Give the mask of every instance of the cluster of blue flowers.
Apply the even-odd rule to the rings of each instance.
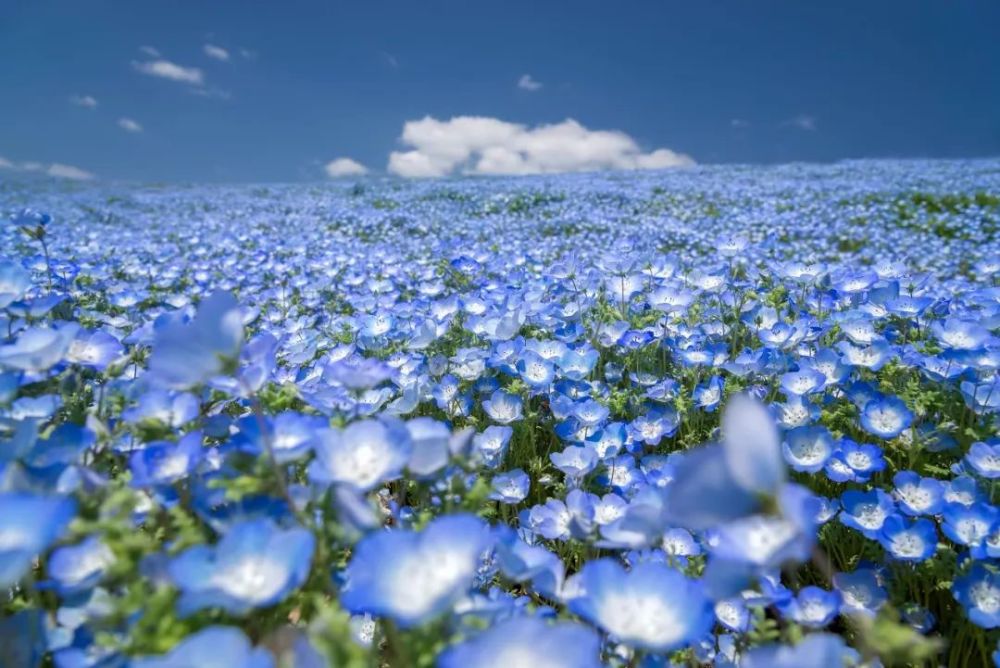
[[[697,665],[782,668],[1000,663],[1000,163],[982,161],[695,169],[679,172],[316,186],[218,187],[56,186],[42,182],[0,187],[0,358],[0,666],[73,668],[566,667]]]

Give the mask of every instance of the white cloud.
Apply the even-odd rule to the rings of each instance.
[[[331,178],[335,178],[349,176],[354,176],[366,174],[368,170],[365,166],[350,158],[343,157],[332,160],[323,167],[327,175]]]
[[[211,58],[221,61],[230,61],[230,53],[225,49],[216,45],[210,44],[205,44],[203,48],[205,54]]]
[[[95,109],[98,105],[98,101],[93,96],[87,95],[74,95],[70,97],[70,102],[74,105],[90,109]]]
[[[247,60],[254,60],[257,58],[257,54],[255,51],[245,48],[240,48],[239,52],[242,57]]]
[[[398,69],[399,65],[398,59],[392,54],[384,50],[379,52],[379,54],[385,63],[394,69]]]
[[[634,139],[620,131],[590,130],[571,118],[556,124],[538,126],[533,128],[488,117],[459,116],[442,122],[429,116],[419,120],[405,122],[400,140],[411,150],[391,152],[387,171],[405,177],[438,177],[454,173],[510,175],[586,171],[605,169],[654,169],[694,165],[694,160],[689,156],[663,148],[644,154]]]
[[[52,177],[76,180],[91,180],[96,178],[94,174],[78,167],[61,163],[46,164],[38,161],[25,161],[18,163],[13,162],[0,156],[0,169],[8,169],[16,171],[37,173],[42,172]]]
[[[54,163],[47,168],[46,172],[49,176],[74,180],[91,180],[95,178],[94,174],[80,168],[70,165]]]
[[[189,89],[189,92],[196,95],[212,99],[228,100],[232,98],[232,93],[226,90],[214,87],[207,88],[199,87],[194,87]]]
[[[519,79],[517,85],[520,89],[534,92],[539,90],[544,86],[541,82],[534,80],[530,74],[523,74]]]
[[[204,83],[204,77],[202,72],[199,68],[182,66],[163,59],[144,62],[133,61],[133,68],[141,73],[174,81],[200,86]]]
[[[147,45],[139,46],[139,50],[146,55],[153,58],[159,58],[161,55],[159,51],[155,48]]]
[[[117,121],[118,125],[124,130],[130,133],[139,133],[143,132],[143,126],[131,118],[123,117]]]
[[[806,131],[815,131],[817,128],[817,122],[815,117],[808,115],[800,115],[782,122],[782,125],[791,126]]]

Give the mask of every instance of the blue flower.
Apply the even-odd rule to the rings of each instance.
[[[527,544],[510,526],[500,525],[493,530],[496,539],[495,552],[496,561],[502,574],[515,582],[529,582],[533,590],[545,596],[557,598],[564,581],[565,567],[560,558],[554,553],[539,545]]]
[[[514,430],[508,426],[498,426],[494,425],[486,428],[483,432],[476,434],[473,438],[473,452],[477,459],[482,460],[483,464],[489,468],[496,468],[502,463],[508,448],[509,443]]]
[[[517,362],[516,367],[521,379],[531,388],[536,391],[543,391],[553,382],[555,375],[555,369],[551,363],[533,350],[524,350]]]
[[[992,480],[1000,477],[1000,442],[993,443],[977,442],[972,444],[965,457],[965,462],[979,475],[984,478]]]
[[[730,400],[723,413],[722,420],[723,448],[726,465],[734,481],[744,490],[755,493],[774,493],[786,475],[780,440],[774,420],[765,407],[754,399],[746,395],[737,395]]]
[[[701,547],[688,530],[678,528],[667,530],[664,534],[662,541],[662,548],[668,557],[678,559],[680,564],[684,564],[686,557],[695,556],[701,554]],[[604,499],[619,499],[619,497],[612,495],[607,495]],[[608,503],[602,499],[602,503]],[[607,523],[605,520],[600,523]]]
[[[394,375],[394,369],[379,359],[362,357],[355,355],[332,363],[326,366],[323,371],[324,378],[344,386],[352,390],[363,390],[372,388],[389,379]]]
[[[137,657],[129,663],[130,668],[272,668],[275,664],[272,656],[264,649],[254,648],[241,630],[233,627],[213,626],[203,629],[185,638],[167,654],[157,657]]]
[[[575,350],[569,349],[559,358],[557,362],[565,377],[575,380],[581,380],[587,377],[595,368],[600,356],[598,351],[589,346]]]
[[[782,447],[785,460],[794,470],[801,472],[815,473],[822,469],[833,454],[834,446],[832,437],[826,428],[818,426],[802,426],[791,430],[786,433],[784,442]]]
[[[652,332],[645,330],[628,330],[619,339],[618,344],[629,351],[639,350],[647,346],[653,342],[655,337]]]
[[[5,260],[0,262],[0,309],[6,308],[12,303],[23,297],[32,284],[31,274],[18,263]]]
[[[825,387],[835,386],[845,380],[850,373],[850,366],[844,364],[841,358],[834,349],[827,348],[820,350],[810,359],[805,362],[808,367],[823,374],[825,378]]]
[[[570,536],[570,524],[572,520],[572,515],[564,502],[558,499],[548,499],[545,504],[533,506],[528,512],[529,524],[531,529],[548,540],[567,540]]]
[[[483,409],[492,420],[503,425],[508,425],[513,422],[518,421],[522,419],[522,401],[520,397],[500,390],[496,390],[489,399],[482,402]]]
[[[29,466],[38,469],[44,469],[55,474],[61,474],[66,466],[78,463],[86,452],[93,447],[97,439],[95,434],[90,430],[71,423],[64,423],[50,432],[47,438],[37,440],[27,453],[23,453],[22,461]],[[23,444],[14,448],[16,452]]]
[[[150,372],[161,382],[170,388],[183,389],[202,384],[216,376],[235,372],[244,336],[243,325],[243,314],[235,298],[230,293],[216,292],[201,302],[194,318],[188,324],[176,318],[159,327],[156,331],[149,363]]]
[[[741,597],[726,599],[716,602],[714,606],[714,613],[718,622],[729,630],[739,633],[745,632],[749,629],[750,621],[750,611]]]
[[[956,578],[952,588],[952,592],[956,600],[963,606],[970,621],[982,628],[991,629],[1000,627],[1000,579],[996,574],[977,563],[968,574]]]
[[[391,314],[386,312],[382,312],[367,316],[363,319],[359,333],[359,339],[365,340],[376,346],[379,341],[385,337],[390,335],[395,325],[395,320]]]
[[[934,478],[923,478],[913,471],[899,471],[893,478],[894,489],[893,494],[899,503],[899,508],[904,514],[912,516],[930,516],[937,515],[943,507],[945,486],[941,481]]]
[[[406,422],[406,426],[409,433],[413,448],[407,467],[412,474],[419,478],[425,478],[434,474],[447,465],[450,454],[451,431],[445,423],[427,417],[419,417]]]
[[[258,455],[267,452],[263,438],[269,439],[270,449],[278,463],[283,464],[304,458],[312,448],[316,440],[316,434],[327,425],[327,421],[320,417],[300,414],[294,411],[284,411],[272,417],[264,417],[264,437],[261,433],[261,422],[256,415],[250,415],[240,420],[240,431],[239,438],[234,440],[242,450]]]
[[[901,561],[920,562],[932,557],[936,550],[938,539],[936,526],[933,521],[923,518],[915,520],[907,520],[897,514],[887,518],[884,522],[878,538],[884,549],[894,558]]]
[[[515,469],[508,472],[500,474],[494,477],[491,484],[492,490],[488,498],[508,504],[517,504],[524,500],[527,496],[530,484],[530,477],[522,469]]]
[[[178,393],[161,390],[152,390],[141,395],[135,407],[127,409],[122,412],[122,419],[127,423],[136,424],[143,420],[157,420],[170,427],[177,428],[197,418],[199,414],[199,401],[194,395],[187,393]]]
[[[706,446],[684,453],[676,467],[675,478],[664,490],[664,504],[672,524],[696,531],[712,528],[719,525],[754,513],[759,507],[759,501],[755,494],[737,482],[731,472],[722,447],[718,446]],[[622,477],[617,469],[625,467],[609,467],[617,476]],[[752,471],[747,471],[747,477],[754,475]],[[765,472],[761,477],[771,475]],[[777,453],[780,458],[780,445]]]
[[[365,492],[384,482],[397,479],[410,459],[413,447],[411,438],[405,424],[394,418],[384,417],[377,420],[364,420],[351,423],[344,430],[322,429],[315,434],[315,445],[316,459],[308,466],[308,477],[314,482],[322,484],[340,483],[350,485]]]
[[[51,555],[48,562],[47,574],[55,590],[62,596],[67,596],[92,589],[98,584],[108,568],[115,562],[115,556],[107,546],[96,536],[91,535],[76,545],[57,548]]]
[[[744,656],[739,664],[741,668],[832,668],[853,665],[859,657],[857,652],[846,644],[841,636],[825,633],[814,633],[808,635],[796,645],[768,645],[752,649]]]
[[[176,443],[165,441],[153,442],[132,454],[129,460],[129,468],[132,474],[131,484],[135,487],[145,487],[153,485],[168,485],[188,477],[201,462],[205,454],[202,432],[196,431],[186,435]]]
[[[844,462],[853,472],[852,479],[857,482],[867,482],[874,473],[884,470],[886,463],[882,451],[878,446],[871,444],[860,444],[848,439],[842,439],[839,450],[836,454],[839,460]]]
[[[836,573],[833,578],[833,585],[842,597],[841,613],[855,613],[867,616],[873,616],[888,601],[888,594],[882,586],[875,571],[867,568],[860,568],[850,573]]]
[[[578,420],[580,424],[589,429],[603,425],[609,414],[609,409],[603,404],[591,398],[573,405],[573,416]]]
[[[20,211],[10,216],[11,223],[17,227],[26,228],[44,227],[51,223],[52,217],[47,213],[41,212],[31,208],[21,208]]]
[[[550,460],[558,469],[564,473],[571,482],[577,482],[596,467],[598,460],[597,454],[593,447],[589,445],[583,446],[570,446],[559,452],[550,454]]]
[[[548,623],[535,617],[516,617],[492,627],[468,640],[449,648],[438,657],[438,668],[493,668],[498,666],[521,667],[538,666],[548,668],[600,668],[600,641],[596,633],[581,624],[569,622]]]
[[[70,324],[55,328],[31,328],[20,332],[14,342],[0,346],[0,367],[5,366],[9,368],[25,371],[45,371],[63,361],[78,330],[78,326]]]
[[[879,339],[870,345],[864,346],[856,346],[847,341],[840,341],[836,347],[841,353],[843,361],[847,364],[862,367],[874,372],[881,370],[895,354],[891,345],[885,339]]]
[[[124,353],[124,347],[119,340],[102,330],[91,332],[80,330],[70,345],[66,358],[70,362],[99,371],[105,371],[110,365]]]
[[[618,455],[624,446],[628,438],[628,434],[626,424],[619,422],[607,423],[601,430],[595,432],[586,438],[586,442],[594,448],[601,460]]]
[[[860,417],[861,424],[867,432],[887,440],[894,438],[898,435],[912,423],[914,417],[903,401],[895,397],[884,397],[875,399],[865,404]]]
[[[844,493],[841,498],[841,504],[843,508],[839,516],[841,523],[857,530],[870,539],[876,540],[879,536],[886,519],[895,512],[895,504],[891,497],[880,489],[874,489],[866,492],[851,490]]]
[[[252,338],[242,349],[239,355],[235,373],[231,376],[217,376],[209,380],[209,385],[214,388],[233,395],[245,398],[250,397],[262,389],[265,383],[271,378],[276,366],[276,352],[278,343],[274,336],[269,333],[265,332]]]
[[[818,371],[810,369],[803,369],[798,371],[786,373],[781,376],[780,384],[783,391],[789,396],[803,396],[822,391],[826,384],[826,376]]]
[[[995,412],[1000,411],[1000,378],[995,377],[987,382],[976,382],[964,381],[959,385],[967,406],[977,412]]]
[[[969,320],[954,317],[950,317],[943,324],[936,322],[931,325],[931,330],[941,345],[947,349],[962,351],[975,350],[983,346],[990,337],[989,331],[979,323]]]
[[[403,627],[416,626],[441,614],[470,589],[482,555],[490,546],[489,532],[480,519],[468,515],[449,515],[432,520],[423,531],[392,530],[369,535],[357,545],[344,574],[345,584],[341,593],[341,603],[350,612],[356,614],[368,613],[391,618]]]
[[[8,492],[0,494],[0,587],[8,587],[15,584],[30,569],[35,558],[61,537],[76,512],[76,504],[70,497],[44,496],[22,493]]]
[[[786,484],[779,494],[780,515],[753,515],[733,520],[720,526],[715,530],[713,543],[710,548],[713,556],[728,562],[749,564],[757,568],[777,568],[788,562],[800,562],[808,559],[815,544],[815,522],[818,500],[805,488],[792,484]]]
[[[967,476],[960,476],[945,483],[943,499],[946,503],[957,503],[968,506],[984,499],[984,495],[976,480]]]
[[[233,524],[215,546],[197,545],[186,550],[170,561],[168,568],[169,577],[182,593],[177,605],[180,614],[184,615],[215,606],[235,615],[243,615],[256,608],[269,607],[282,601],[305,582],[310,569],[316,542],[311,532],[301,527],[281,529],[269,519],[254,519]]]
[[[670,410],[666,411],[653,411],[645,415],[639,416],[628,425],[629,434],[635,443],[644,443],[648,446],[656,446],[664,437],[668,437],[674,434],[679,424],[679,418],[675,411]]]
[[[837,591],[829,591],[813,586],[808,586],[801,589],[796,596],[783,605],[781,610],[784,615],[797,623],[810,628],[823,628],[830,624],[840,611],[841,602],[841,594]]]
[[[599,559],[585,564],[577,576],[580,595],[569,599],[570,609],[601,628],[618,640],[635,648],[665,652],[684,647],[700,639],[710,630],[714,620],[713,607],[701,584],[660,563],[650,562],[640,564],[628,571],[611,559]]]
[[[957,503],[947,503],[944,508],[941,529],[943,533],[955,543],[973,548],[974,555],[978,555],[985,540],[989,535],[992,527],[1000,518],[1000,512],[996,507],[986,503],[978,502],[967,506]]]
[[[699,407],[709,412],[714,412],[721,402],[724,386],[724,382],[722,378],[718,376],[713,376],[708,382],[698,385],[694,390],[692,394],[692,398]]]

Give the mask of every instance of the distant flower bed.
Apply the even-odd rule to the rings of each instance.
[[[353,186],[188,187],[0,185],[0,366],[0,666],[75,668],[563,667],[703,665],[783,668],[896,665],[984,666],[1000,660],[1000,380],[1000,162],[865,162],[820,166],[697,168],[678,172],[411,182],[372,179]]]

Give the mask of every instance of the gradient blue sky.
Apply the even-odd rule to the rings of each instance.
[[[69,164],[112,180],[275,181],[322,179],[327,161],[344,155],[384,172],[390,151],[399,150],[403,123],[425,117],[486,116],[531,126],[572,118],[592,130],[616,129],[628,134],[645,151],[663,147],[688,154],[700,163],[818,161],[864,157],[963,157],[1000,155],[1000,2],[888,1],[782,2],[434,1],[389,2],[110,0],[1,0],[0,13],[0,155],[17,169],[26,162]],[[200,84],[147,75],[136,68],[157,59],[139,49],[154,46],[161,59],[202,72]],[[206,43],[228,51],[228,62],[207,55]],[[534,91],[517,85],[525,73],[542,86]],[[97,107],[81,106],[72,96],[93,96]],[[142,130],[129,132],[123,119],[132,119]]]

